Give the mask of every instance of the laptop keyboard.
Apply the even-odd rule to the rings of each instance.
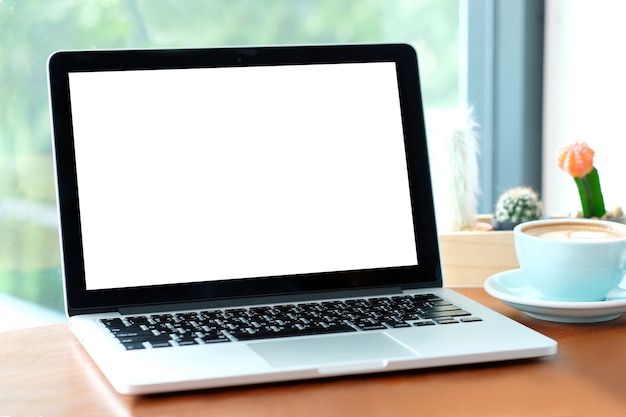
[[[141,315],[99,320],[112,333],[127,350],[255,340],[271,338],[379,330],[417,326],[429,326],[476,322],[481,319],[433,294],[367,298],[261,306],[245,308],[232,308],[176,313]]]

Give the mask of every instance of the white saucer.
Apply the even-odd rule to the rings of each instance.
[[[520,269],[515,269],[498,273],[488,278],[484,283],[484,287],[487,292],[512,307],[525,312],[530,316],[544,320],[567,323],[592,323],[612,320],[620,317],[626,310],[626,299],[619,299],[602,301],[582,302],[553,301],[541,299],[536,292],[530,285]]]

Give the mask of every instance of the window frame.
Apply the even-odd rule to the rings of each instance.
[[[508,1],[484,0],[461,0],[460,9],[461,26],[465,24],[466,44],[461,46],[467,55],[467,71],[460,71],[460,95],[462,103],[466,103],[473,108],[476,121],[480,127],[480,179],[482,192],[479,198],[478,213],[492,213],[498,196],[509,188],[523,185],[531,187],[541,194],[542,188],[542,153],[544,40],[545,0],[512,0]]]

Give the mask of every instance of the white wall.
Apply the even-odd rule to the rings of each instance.
[[[543,199],[546,213],[567,213],[580,209],[580,204],[574,181],[556,168],[555,153],[561,144],[575,141],[586,142],[597,152],[593,163],[599,171],[605,202],[608,208],[618,205],[626,206],[626,51],[624,44],[626,37],[626,2],[619,0],[572,1],[564,0],[546,0],[546,36],[544,100],[544,122]]]

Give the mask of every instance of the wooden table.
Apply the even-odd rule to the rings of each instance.
[[[0,416],[22,417],[79,416],[290,416],[472,416],[626,416],[626,321],[623,317],[613,321],[597,324],[558,324],[537,320],[507,306],[486,294],[482,288],[465,288],[458,291],[559,341],[559,353],[551,358],[352,377],[345,378],[142,397],[121,396],[114,392],[71,333],[66,324],[54,325],[0,334]]]

